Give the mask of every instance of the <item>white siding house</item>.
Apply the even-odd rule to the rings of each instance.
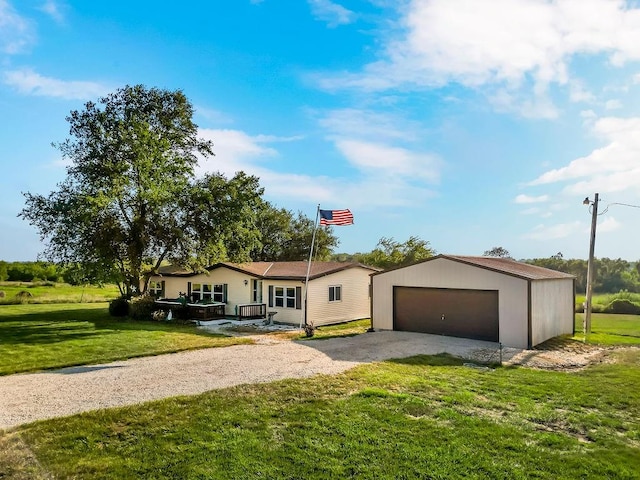
[[[182,295],[192,302],[205,300],[224,303],[226,316],[234,316],[238,314],[240,306],[251,304],[263,304],[269,312],[275,312],[275,322],[297,325],[305,322],[304,288],[308,262],[296,262],[255,262],[239,263],[223,262],[209,267],[205,273],[180,272],[169,268],[162,269],[150,279],[153,291],[159,297],[174,299]],[[369,278],[377,269],[350,262],[313,262],[310,273],[307,297],[306,319],[308,323],[318,326],[365,318],[370,314]]]
[[[404,330],[488,340],[519,348],[529,348],[555,336],[574,332],[574,304],[575,296],[574,277],[567,274],[502,258],[440,255],[412,265],[372,274],[372,322],[375,329]]]

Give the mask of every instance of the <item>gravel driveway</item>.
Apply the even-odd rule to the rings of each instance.
[[[352,337],[307,341],[275,340],[267,335],[255,336],[257,344],[205,349],[122,361],[106,364],[74,367],[40,373],[11,375],[0,377],[0,429],[5,429],[37,420],[70,415],[90,410],[127,405],[179,395],[192,395],[207,391],[242,384],[261,383],[287,378],[300,378],[320,374],[337,374],[360,364],[421,354],[434,354],[446,352],[463,358],[498,361],[497,344],[472,340],[413,333],[384,331],[364,334]],[[506,361],[520,358],[525,352],[515,349],[504,349],[503,354]]]

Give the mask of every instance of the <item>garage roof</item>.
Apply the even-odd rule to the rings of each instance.
[[[412,265],[432,261],[438,259],[446,259],[474,266],[496,272],[528,280],[561,279],[575,278],[573,275],[537,266],[516,261],[512,259],[492,257],[472,256],[444,255],[438,255]],[[387,271],[395,270],[407,266],[386,270]],[[382,274],[386,272],[377,272],[372,275]]]

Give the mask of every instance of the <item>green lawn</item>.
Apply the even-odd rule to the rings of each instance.
[[[0,305],[0,375],[85,364],[101,363],[128,358],[166,353],[198,348],[226,346],[241,343],[252,343],[248,339],[209,334],[190,326],[184,326],[161,322],[140,322],[117,320],[109,316],[106,303],[97,304],[48,304]]]
[[[640,478],[640,349],[616,353],[616,363],[604,363],[575,373],[542,371],[513,367],[482,371],[463,366],[462,361],[445,355],[418,357],[363,366],[340,375],[236,387],[191,397],[182,397],[130,407],[92,412],[67,418],[37,422],[0,437],[0,478],[29,479],[50,478],[119,479],[153,478],[158,479],[323,479],[346,478],[381,479],[465,478],[488,479],[564,479],[587,478],[627,479]]]
[[[21,292],[28,292],[31,296],[24,299],[24,303],[80,303],[103,302],[110,300],[119,296],[119,291],[116,285],[95,286],[95,285],[77,286],[73,286],[64,283],[42,282],[0,282],[0,291],[4,292],[4,297],[0,297],[0,305],[20,303],[20,301],[16,299],[16,295]]]
[[[602,314],[593,313],[592,318],[591,334],[586,339],[588,343],[604,345],[640,345],[640,315]],[[583,325],[584,314],[575,314],[575,328],[576,334],[574,338],[578,340],[584,340]]]
[[[318,327],[314,332],[313,339],[318,339],[338,337],[347,337],[361,334],[366,332],[371,325],[370,319],[363,319],[335,325],[330,325]]]

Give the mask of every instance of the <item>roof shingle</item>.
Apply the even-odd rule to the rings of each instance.
[[[495,271],[530,280],[556,279],[575,278],[570,274],[516,261],[512,259],[493,257],[469,256],[441,255],[443,257]]]
[[[308,262],[304,261],[292,261],[290,262],[248,262],[242,263],[226,262],[222,262],[212,265],[206,269],[210,271],[221,267],[225,267],[255,276],[267,279],[306,279]],[[351,268],[358,267],[364,268],[376,273],[379,269],[371,267],[355,262],[312,262],[309,278],[313,279]],[[192,276],[198,274],[193,272],[188,272],[174,268],[162,267],[159,272],[163,276]]]

